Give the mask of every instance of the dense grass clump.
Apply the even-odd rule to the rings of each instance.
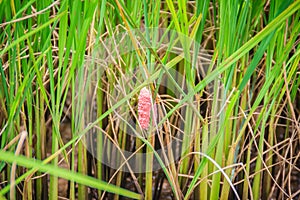
[[[129,1],[121,0],[83,1],[79,0],[69,1],[38,0],[16,1],[2,0],[0,7],[0,199],[202,199],[300,199],[300,122],[300,45],[300,0],[277,0],[265,1],[243,0],[227,0]],[[146,103],[139,96],[141,90],[147,93]]]

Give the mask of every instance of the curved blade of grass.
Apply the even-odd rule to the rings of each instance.
[[[68,170],[51,165],[47,164],[47,165],[44,164],[40,161],[32,159],[27,158],[23,156],[17,156],[13,154],[15,153],[10,152],[0,151],[0,160],[5,161],[11,163],[15,162],[19,165],[29,168],[38,168],[38,171],[48,173],[54,176],[58,176],[66,179],[95,188],[102,190],[103,190],[117,194],[134,199],[141,199],[141,198],[140,194],[135,193],[119,187],[112,185],[100,180],[87,176],[83,175],[79,173],[72,172]]]

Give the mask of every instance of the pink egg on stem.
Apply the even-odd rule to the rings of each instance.
[[[145,87],[141,89],[138,99],[138,119],[142,129],[147,130],[149,126],[151,113],[152,106],[151,105],[151,94],[149,90]],[[157,109],[154,109],[154,113],[155,111]]]

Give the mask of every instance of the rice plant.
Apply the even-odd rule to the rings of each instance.
[[[91,1],[68,1],[38,0],[16,1],[1,0],[0,8],[0,199],[207,199],[300,199],[300,162],[299,158],[300,130],[300,45],[300,0],[274,0],[268,1],[240,0],[152,1],[148,0],[136,1],[113,0]]]

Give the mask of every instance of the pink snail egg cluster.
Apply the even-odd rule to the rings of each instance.
[[[145,87],[141,89],[138,99],[138,119],[142,129],[143,129],[147,130],[149,125],[150,120],[151,102],[151,94],[149,90]]]

